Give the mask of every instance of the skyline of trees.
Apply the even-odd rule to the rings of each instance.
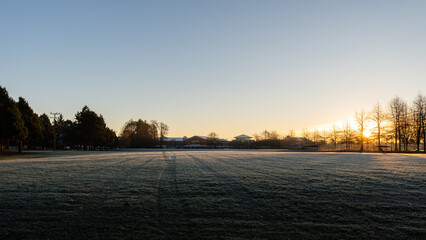
[[[332,128],[325,133],[321,133],[317,130],[309,131],[305,129],[302,131],[302,135],[315,143],[325,145],[329,144],[334,145],[335,150],[338,144],[343,144],[346,151],[352,149],[351,145],[357,145],[359,152],[364,150],[365,141],[377,148],[380,146],[385,147],[384,144],[388,147],[392,147],[392,151],[425,151],[426,147],[426,97],[420,93],[415,98],[410,106],[405,100],[397,96],[390,100],[387,107],[383,107],[378,101],[369,112],[362,110],[355,112],[354,119],[358,129],[354,129],[348,121],[344,122],[340,127],[334,124]],[[368,137],[364,136],[366,130],[372,134]],[[373,124],[370,130],[365,126]],[[320,138],[317,134],[321,134]]]
[[[6,89],[0,86],[0,151],[3,151],[3,147],[13,145],[18,147],[18,151],[22,151],[24,146],[28,149],[34,149],[38,147],[42,149],[53,148],[53,132],[56,131],[56,142],[59,147],[69,146],[80,149],[105,149],[118,146],[131,147],[155,147],[163,145],[169,131],[168,125],[154,120],[149,122],[141,119],[135,121],[131,119],[124,124],[119,139],[113,130],[107,127],[102,115],[96,113],[86,106],[80,111],[75,114],[75,120],[65,120],[61,114],[52,125],[48,114],[37,115],[23,97],[19,97],[17,102],[10,97]],[[378,101],[370,111],[360,110],[355,112],[354,118],[356,125],[351,125],[348,120],[340,126],[334,124],[332,128],[327,130],[321,130],[315,129],[310,131],[303,129],[302,136],[313,143],[321,145],[333,145],[335,150],[339,145],[344,144],[344,150],[350,150],[357,146],[359,151],[364,151],[364,147],[372,144],[376,147],[392,147],[392,151],[418,151],[426,149],[426,97],[419,93],[409,105],[404,99],[397,96],[390,100],[387,105],[381,105]],[[291,130],[286,134],[281,135],[275,130],[270,131],[266,130],[253,134],[254,141],[261,145],[276,147],[283,146],[279,143],[287,136],[296,137],[295,131]],[[211,142],[217,141],[218,135],[214,132],[210,132],[208,136]],[[364,136],[366,132],[372,132],[368,136]]]
[[[118,139],[114,131],[108,128],[105,123],[103,116],[91,111],[89,107],[84,106],[81,112],[77,112],[75,116],[75,121],[65,120],[61,114],[58,119],[54,119],[54,123],[52,124],[48,115],[44,113],[39,116],[33,110],[28,103],[23,97],[19,97],[18,102],[15,102],[8,94],[6,88],[0,86],[0,152],[3,152],[3,146],[18,146],[18,152],[22,152],[25,146],[28,149],[43,149],[52,148],[57,145],[60,147],[70,146],[77,149],[107,149],[118,145]]]
[[[19,141],[27,137],[28,131],[26,127],[20,111],[17,104],[8,94],[7,90],[3,87],[0,86],[0,151],[3,152],[3,145],[11,141]]]

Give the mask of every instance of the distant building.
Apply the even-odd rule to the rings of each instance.
[[[286,136],[288,137],[284,138],[284,142],[288,144],[303,144],[310,143],[310,140],[305,137],[294,137]]]
[[[195,135],[189,138],[185,136],[181,138],[179,137],[168,137],[163,139],[162,146],[164,148],[186,148],[190,149],[211,148],[227,148],[229,147],[229,143],[230,142],[225,139],[212,139],[208,137]],[[160,145],[156,146],[159,147]]]
[[[186,139],[185,143],[184,148],[207,148],[209,138],[205,136],[196,136],[198,135],[191,137]]]
[[[250,141],[252,137],[249,136],[244,134],[242,134],[233,138],[235,138],[235,141],[245,142]]]
[[[183,138],[175,137],[168,137],[163,139],[162,147],[165,148],[181,148],[185,145],[185,141],[187,138],[185,135]],[[159,138],[158,140],[160,140]]]

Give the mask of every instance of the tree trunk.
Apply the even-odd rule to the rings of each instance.
[[[399,151],[403,150],[402,149],[401,146],[402,148],[402,142],[401,133],[399,133]]]
[[[417,150],[415,151],[419,152],[420,150],[420,141],[421,137],[420,135],[421,131],[418,130],[416,133],[417,137],[416,135],[416,148]]]
[[[378,128],[378,146],[382,145],[381,144],[380,139],[380,125]]]
[[[397,146],[398,142],[398,131],[399,130],[395,129],[395,137],[394,141],[395,145],[395,152],[399,151],[398,150],[398,144]]]
[[[3,152],[3,145],[4,144],[0,143],[0,152]]]

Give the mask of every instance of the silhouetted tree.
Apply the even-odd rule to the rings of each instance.
[[[0,146],[1,152],[3,149],[3,143],[10,141],[19,141],[26,138],[28,135],[28,130],[25,126],[25,124],[18,107],[15,101],[11,97],[10,98],[6,89],[0,86]],[[22,146],[20,143],[19,148],[19,152],[23,151],[22,150]]]
[[[157,128],[155,124],[150,124],[146,121],[139,119],[137,122],[131,119],[124,125],[121,136],[122,142],[126,147],[154,147],[156,143],[156,134],[154,134],[153,128]]]
[[[91,111],[89,107],[84,106],[81,112],[77,112],[75,116],[76,120],[75,126],[79,137],[79,141],[87,148],[92,148],[96,146],[101,146],[105,143],[106,137],[106,125],[102,115],[98,116],[95,112]]]
[[[42,114],[39,118],[41,123],[42,131],[42,146],[43,148],[47,148],[53,146],[53,127],[48,116],[46,114]]]
[[[412,135],[412,127],[411,120],[407,103],[404,100],[402,103],[402,113],[399,125],[400,132],[399,137],[400,135],[400,143],[403,143],[404,148],[404,152],[408,150],[408,145],[411,139]]]
[[[395,149],[395,151],[401,150],[401,127],[401,120],[403,112],[404,103],[403,100],[398,97],[394,97],[389,104],[389,118],[393,128],[392,132],[394,141]],[[399,142],[399,149],[398,146],[398,140]]]
[[[218,138],[218,134],[214,132],[210,132],[207,136],[208,137],[207,144],[210,145],[216,146],[217,144]]]
[[[150,134],[154,139],[159,139],[159,132],[160,124],[155,120],[151,120],[151,127],[149,128]],[[160,145],[162,144],[161,142]]]
[[[73,146],[81,144],[81,142],[79,142],[81,135],[79,135],[80,131],[78,127],[77,123],[70,120],[63,120],[63,118],[61,114],[60,117],[57,123],[57,130],[59,142],[62,147],[65,146]],[[102,142],[98,142],[98,145],[104,145],[106,144]]]
[[[159,127],[160,144],[160,148],[161,147],[165,138],[167,138],[167,136],[169,129],[168,125],[164,124],[166,123],[160,122]]]
[[[364,109],[359,110],[361,111],[355,113],[355,119],[358,125],[358,127],[359,141],[361,146],[360,151],[363,151],[364,149],[364,136],[365,124],[367,120],[368,117],[367,114]]]
[[[415,100],[413,102],[413,118],[414,130],[416,146],[416,151],[420,151],[420,144],[423,136],[424,149],[423,147],[424,151],[426,151],[426,137],[425,133],[426,115],[426,97],[419,93]]]
[[[302,137],[303,137],[307,139],[311,140],[310,135],[310,131],[309,133],[308,129],[304,128],[302,131]]]
[[[337,144],[339,140],[340,136],[340,132],[341,132],[335,124],[333,124],[333,127],[330,132],[330,136],[331,142],[334,146],[334,149],[337,149]]]
[[[106,130],[106,141],[104,145],[109,148],[110,148],[114,147],[118,145],[118,138],[115,132],[111,129],[107,127]]]
[[[354,141],[355,135],[354,131],[351,127],[349,123],[350,122],[346,122],[343,127],[342,136],[342,142],[345,143],[345,150],[350,150],[350,146]]]
[[[282,138],[278,132],[274,130],[275,131],[269,131],[265,130],[259,135],[255,134],[255,139],[259,139],[256,142],[256,146],[259,147],[264,148],[262,147],[273,148],[280,148],[282,144]]]
[[[319,132],[318,129],[315,129],[312,134],[313,138],[313,141],[318,144],[320,141],[320,139],[321,137]]]
[[[253,134],[253,137],[256,142],[258,142],[262,140],[262,136],[258,134],[254,133],[256,134]]]
[[[261,135],[263,140],[269,140],[270,139],[270,135],[269,131],[265,130],[261,133]]]
[[[383,133],[383,124],[386,119],[386,114],[383,109],[379,102],[378,102],[374,107],[370,115],[372,120],[375,124],[375,129],[374,127],[376,138],[376,139],[378,146],[381,146],[381,140]]]
[[[28,136],[24,139],[20,139],[20,144],[21,146],[23,141],[30,149],[36,145],[41,145],[42,139],[42,127],[41,122],[38,116],[29,105],[27,101],[24,98],[20,97],[18,102],[17,105],[21,113],[22,118],[24,121],[25,126],[28,130]]]

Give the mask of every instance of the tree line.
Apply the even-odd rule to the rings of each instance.
[[[265,130],[260,133],[253,134],[254,141],[249,147],[256,148],[285,148],[291,145],[297,144],[302,145],[316,145],[320,148],[326,150],[348,150],[365,151],[367,146],[372,150],[413,151],[426,151],[426,97],[420,93],[409,103],[397,96],[392,99],[386,106],[376,102],[373,108],[369,111],[362,109],[354,113],[355,126],[348,121],[344,122],[341,126],[334,124],[329,130],[311,130],[303,129],[300,138],[296,138],[296,134],[294,130],[290,130],[287,135],[282,135],[275,131],[271,131]],[[367,131],[371,131],[371,135],[367,136],[363,135]]]
[[[24,148],[29,149],[50,149],[56,146],[62,149],[67,148],[91,150],[100,149],[109,149],[122,146],[127,147],[154,147],[162,143],[167,134],[169,129],[167,125],[161,122],[151,121],[151,123],[141,120],[135,121],[131,120],[127,122],[123,128],[122,136],[118,138],[115,132],[111,129],[107,127],[103,116],[91,110],[88,106],[84,106],[81,111],[76,113],[74,121],[70,120],[65,120],[61,114],[51,122],[49,116],[45,113],[40,115],[36,114],[25,99],[20,96],[17,102],[9,96],[6,88],[0,86],[0,151],[3,152],[4,146],[17,146],[20,153]]]
[[[381,147],[386,147],[388,143],[391,143],[392,149],[394,151],[409,151],[411,150],[420,151],[423,144],[423,151],[426,151],[426,97],[420,93],[419,93],[410,104],[398,96],[394,97],[385,107],[378,102],[369,113],[363,110],[356,112],[355,117],[358,127],[355,132],[355,141],[359,141],[362,151],[365,140],[363,132],[366,123],[371,122],[374,126],[372,130],[372,139],[380,150]],[[414,145],[414,148],[410,149],[410,145]]]
[[[124,124],[119,138],[112,129],[107,127],[104,118],[85,105],[80,112],[75,113],[75,120],[65,120],[61,115],[51,123],[49,116],[45,114],[37,115],[24,98],[20,97],[17,102],[9,96],[7,90],[0,86],[0,152],[4,146],[17,146],[20,153],[24,147],[28,149],[40,148],[45,149],[57,146],[61,148],[68,146],[72,148],[89,150],[96,149],[106,149],[118,147],[131,147],[144,148],[161,147],[169,131],[169,127],[164,122],[141,120],[130,120]],[[394,97],[385,107],[378,102],[369,112],[362,109],[354,114],[356,128],[347,121],[341,126],[334,125],[330,130],[317,130],[309,131],[305,128],[302,132],[302,137],[297,140],[299,145],[301,138],[304,144],[315,144],[327,149],[346,150],[362,150],[374,143],[375,150],[382,150],[390,147],[394,151],[426,151],[426,97],[420,93],[409,103],[399,97]],[[295,131],[291,129],[286,138],[275,131],[265,131],[254,135],[253,144],[247,143],[249,148],[280,148],[294,144]],[[208,135],[210,145],[219,145],[218,135],[213,132]],[[373,125],[370,136],[363,135],[369,125]]]
[[[28,149],[42,148],[41,149],[51,148],[56,145],[60,147],[67,146],[72,146],[81,149],[109,148],[118,145],[118,139],[114,131],[106,126],[103,116],[91,111],[89,107],[85,106],[75,116],[75,121],[65,120],[61,114],[57,120],[56,118],[52,124],[48,115],[44,113],[39,116],[33,110],[25,99],[20,96],[17,103],[9,95],[5,88],[0,86],[0,151],[3,151],[3,146],[17,145],[20,153],[25,146]]]
[[[303,128],[302,137],[305,138],[307,143],[314,143],[326,149],[347,150],[355,150],[364,151],[366,146],[374,145],[372,150],[412,151],[426,151],[426,97],[420,93],[409,103],[397,96],[390,100],[386,106],[377,102],[369,112],[363,109],[355,112],[354,117],[356,127],[352,125],[347,121],[340,126],[334,124],[331,129],[325,130],[317,130],[309,131]],[[279,142],[284,139],[275,131],[266,131],[254,135],[255,142],[269,142],[269,146],[284,144]],[[292,138],[295,134],[295,130],[290,130],[288,136]],[[367,130],[371,132],[370,136],[363,135]],[[371,129],[367,129],[368,125],[373,127]]]

